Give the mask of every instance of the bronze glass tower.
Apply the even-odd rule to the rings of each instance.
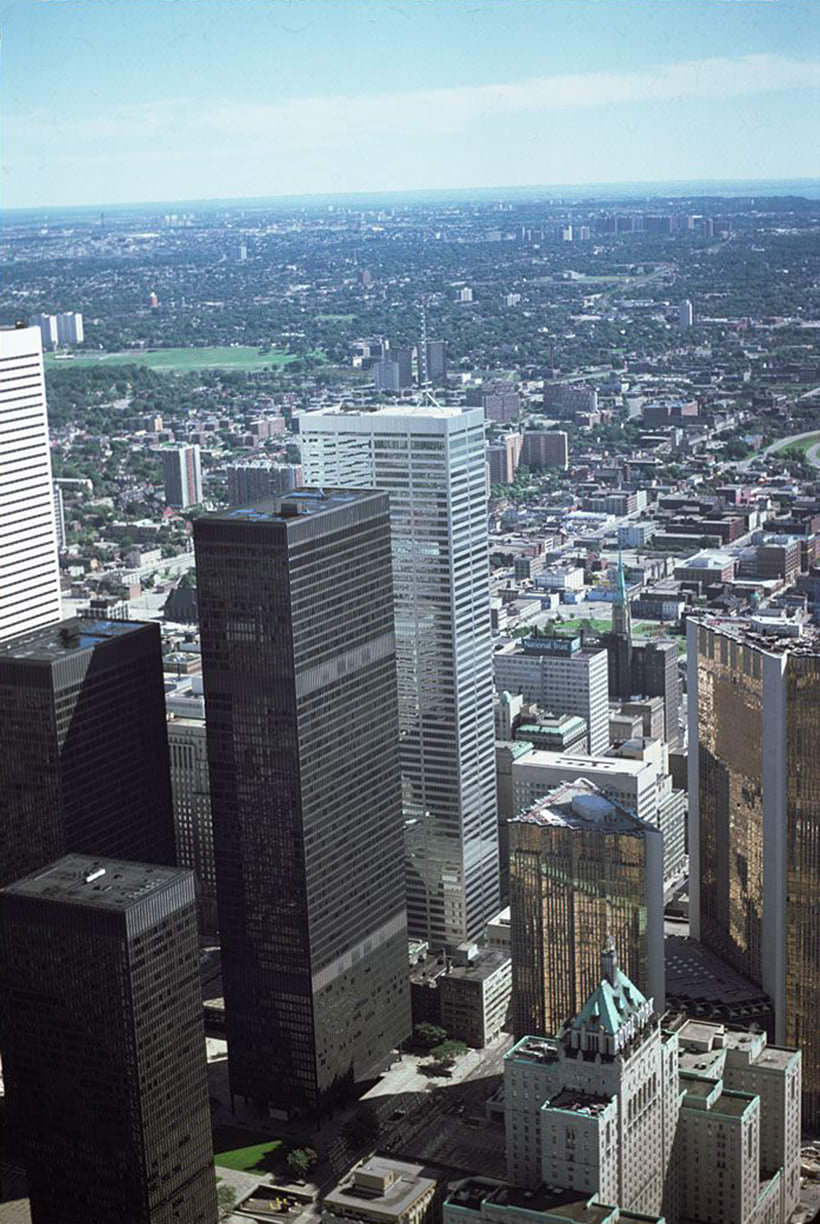
[[[204,516],[195,523],[200,618],[231,1091],[290,1110],[320,1110],[384,1064],[392,1049],[410,1033],[395,653],[388,496],[375,492],[300,490],[278,499]]]
[[[510,889],[514,1035],[550,1035],[578,1011],[598,980],[601,948],[613,937],[620,958],[639,987],[662,1010],[664,998],[663,929],[663,839],[659,830],[606,798],[594,784],[582,778],[556,787],[528,811],[510,822]]]
[[[190,871],[71,854],[0,891],[0,968],[4,979],[0,1013],[4,1073],[12,1106],[14,1135],[20,1142],[27,1169],[33,1224],[215,1224],[217,1212],[198,962],[198,941],[194,881]]]
[[[175,863],[173,814],[169,770],[160,629],[158,625],[118,621],[67,620],[0,642],[0,887],[70,852],[165,864]]]
[[[776,1042],[803,1050],[803,1114],[807,1127],[820,1123],[820,736],[820,632],[783,619],[710,617],[689,623],[689,780],[690,904],[692,933],[765,990],[774,1004]]]

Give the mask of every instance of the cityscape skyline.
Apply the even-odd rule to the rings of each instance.
[[[205,198],[240,198],[328,192],[490,188],[505,183],[587,183],[728,178],[811,178],[817,176],[815,102],[820,86],[820,59],[807,54],[820,34],[817,8],[796,3],[618,3],[618,20],[600,23],[600,6],[588,0],[573,3],[408,5],[247,2],[238,9],[219,0],[196,4],[81,5],[68,0],[60,5],[7,4],[3,29],[6,104],[0,122],[7,207],[62,206]],[[32,41],[40,51],[33,61],[20,53]]]

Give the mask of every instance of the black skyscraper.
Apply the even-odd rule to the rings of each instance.
[[[0,891],[0,970],[3,982],[0,1021],[5,1076],[12,1096],[14,1137],[19,1142],[27,1168],[33,1224],[215,1224],[217,1213],[198,963],[198,944],[194,880],[191,871],[70,855]]]
[[[232,1092],[283,1107],[319,1110],[383,1064],[410,1028],[390,536],[388,497],[378,492],[301,490],[282,499],[204,516],[194,523],[226,1019]]]
[[[7,884],[69,852],[106,856],[173,865],[175,857],[160,635],[158,625],[113,621],[64,621],[0,643],[0,885]]]

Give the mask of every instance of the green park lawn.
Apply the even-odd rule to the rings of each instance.
[[[215,1166],[228,1168],[238,1171],[263,1174],[274,1171],[284,1143],[281,1139],[262,1139],[249,1145],[246,1140],[253,1137],[246,1131],[228,1127],[217,1127],[214,1133]]]
[[[65,359],[48,353],[45,358],[46,368],[50,370],[80,368],[102,365],[115,365],[138,364],[158,371],[177,372],[187,372],[204,369],[231,369],[250,371],[285,365],[295,360],[295,356],[282,350],[272,350],[261,355],[255,346],[213,346],[124,351],[115,353],[84,353]]]
[[[812,434],[805,438],[792,442],[788,447],[782,448],[784,454],[790,451],[800,451],[805,455],[809,450],[820,442],[820,432]],[[776,457],[779,452],[775,452]]]

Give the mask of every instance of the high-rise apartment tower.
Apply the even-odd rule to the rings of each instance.
[[[195,524],[201,638],[231,1092],[289,1109],[320,1110],[382,1066],[410,1030],[406,913],[403,872],[397,702],[388,498],[379,492],[302,490],[278,499],[200,517]]]
[[[160,452],[166,503],[170,507],[182,509],[201,503],[203,499],[200,454],[200,448],[196,443],[162,448]]]
[[[316,485],[376,487],[390,493],[401,755],[406,839],[408,925],[411,934],[439,946],[455,946],[480,934],[487,920],[497,911],[499,894],[492,696],[492,654],[483,412],[426,405],[401,405],[368,413],[331,410],[303,415],[299,423],[305,480]]]
[[[215,1224],[217,1211],[200,987],[194,878],[189,871],[71,854],[0,891],[0,970],[4,976],[0,1018],[4,1070],[16,1140],[20,1142],[27,1170],[33,1224]]]
[[[39,327],[0,328],[0,640],[60,620],[61,611],[59,569],[41,337]]]

